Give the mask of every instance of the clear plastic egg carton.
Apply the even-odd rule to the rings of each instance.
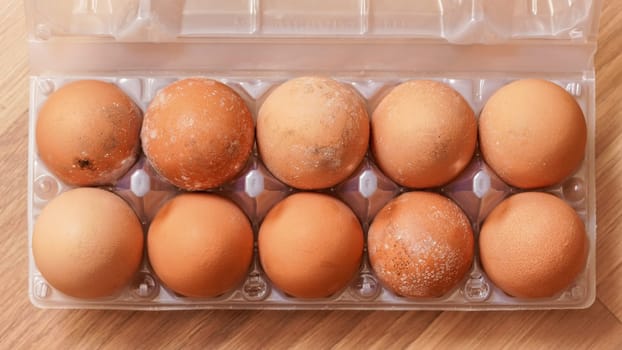
[[[256,248],[253,265],[244,284],[231,293],[212,299],[195,299],[178,296],[160,283],[150,268],[146,256],[141,270],[135,281],[117,296],[105,300],[85,301],[63,296],[46,283],[37,271],[31,258],[31,295],[35,304],[45,306],[140,308],[391,308],[439,309],[554,307],[580,307],[590,304],[594,296],[594,253],[595,249],[594,212],[589,210],[595,193],[588,184],[592,183],[593,152],[588,152],[582,168],[561,185],[543,190],[561,197],[577,211],[586,224],[590,245],[590,252],[586,269],[568,289],[552,299],[520,300],[506,295],[489,281],[480,267],[476,253],[475,263],[465,279],[444,297],[431,299],[410,299],[397,296],[380,285],[365,257],[359,273],[346,289],[329,298],[314,300],[302,300],[289,297],[271,286],[259,263]],[[430,189],[451,198],[462,207],[472,223],[476,237],[481,223],[494,206],[509,195],[519,191],[503,183],[480,158],[477,154],[464,172],[446,186]],[[233,181],[212,191],[235,201],[248,215],[256,232],[268,210],[286,196],[297,191],[280,182],[266,169],[255,151],[244,171]],[[366,230],[375,215],[389,200],[410,189],[400,187],[383,174],[369,154],[351,178],[332,188],[321,191],[341,199],[352,208]],[[385,72],[379,75],[398,78],[377,78],[332,76],[342,82],[351,85],[367,100],[370,110],[387,91],[400,82],[412,79],[435,79],[447,83],[462,94],[477,114],[487,99],[496,89],[521,76],[498,78],[449,77],[432,75],[401,75],[394,72]],[[147,230],[149,223],[162,205],[180,191],[157,175],[143,155],[134,167],[110,189],[125,199],[135,210]],[[113,82],[120,86],[144,111],[158,90],[185,76],[165,77],[40,77],[32,79],[31,135],[33,135],[38,109],[52,91],[71,80],[89,78]],[[263,100],[277,84],[301,74],[294,72],[276,77],[260,77],[258,72],[249,77],[205,75],[224,82],[242,95],[255,116]],[[31,221],[35,221],[38,214],[48,201],[70,188],[54,177],[34,152],[32,162]],[[575,96],[585,113],[592,132],[594,122],[593,107],[589,102],[594,92],[592,82],[559,77],[553,80]],[[588,147],[593,148],[592,137]]]
[[[225,0],[167,2],[156,0],[110,1],[68,0],[54,2],[32,0],[26,1],[31,53],[28,220],[29,224],[29,296],[37,307],[157,310],[174,309],[407,309],[464,310],[579,308],[590,306],[595,298],[596,233],[594,159],[595,98],[593,60],[599,3],[595,1],[515,0],[510,4],[493,1],[463,0],[406,1],[356,0],[339,1]],[[551,80],[575,96],[586,117],[588,128],[586,158],[577,172],[560,185],[540,190],[556,194],[574,208],[585,223],[590,246],[585,269],[571,286],[552,298],[524,299],[510,297],[490,282],[480,265],[476,243],[473,267],[456,287],[441,298],[419,299],[401,297],[384,288],[376,278],[365,253],[359,272],[345,289],[326,299],[294,299],[273,287],[260,266],[256,244],[253,263],[244,282],[237,289],[216,298],[197,299],[180,296],[163,286],[150,268],[146,253],[140,270],[132,282],[116,295],[91,301],[64,296],[45,281],[35,266],[31,247],[32,229],[39,213],[49,201],[70,188],[52,175],[37,156],[34,127],[40,106],[52,92],[69,81],[88,78],[113,82],[125,91],[144,112],[158,90],[179,79],[195,75],[225,82],[243,97],[256,119],[258,108],[274,87],[289,79],[304,75],[325,75],[351,85],[365,98],[370,114],[383,95],[401,82],[413,79],[434,79],[447,83],[463,95],[478,116],[485,102],[497,89],[513,80],[533,77]],[[444,187],[427,189],[452,198],[466,213],[472,224],[476,240],[484,217],[504,198],[521,190],[506,185],[489,169],[477,153],[464,172]],[[281,183],[265,168],[255,149],[244,171],[230,183],[210,191],[234,200],[250,218],[256,236],[261,221],[272,206],[296,190]],[[344,200],[359,217],[365,232],[377,212],[391,199],[408,190],[395,184],[379,170],[369,152],[357,171],[347,180],[323,192]],[[146,232],[159,207],[181,192],[157,175],[143,154],[132,169],[109,188],[127,201],[140,218]]]

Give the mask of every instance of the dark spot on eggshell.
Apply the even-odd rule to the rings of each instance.
[[[90,159],[86,158],[80,158],[76,160],[75,164],[81,169],[83,169],[94,170],[94,166],[92,161]]]

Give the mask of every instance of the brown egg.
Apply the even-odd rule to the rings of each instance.
[[[562,88],[552,82],[536,79],[527,79],[513,82],[499,89],[488,101],[481,112],[479,125],[480,141],[480,148],[486,162],[504,181],[514,186],[527,189],[549,186],[559,183],[574,172],[580,165],[584,158],[587,134],[585,120],[581,109],[573,97]]]
[[[358,270],[362,259],[364,241],[362,228],[357,218],[347,205],[332,197],[323,194],[303,192],[291,195],[271,209],[260,228],[258,240],[261,263],[267,275],[275,286],[290,295],[301,298],[317,298],[328,297],[341,290],[351,281]]]
[[[277,87],[268,97],[259,110],[257,124],[257,139],[259,151],[268,169],[279,179],[289,185],[301,189],[319,189],[333,186],[343,181],[354,172],[363,159],[367,151],[369,136],[369,121],[364,100],[353,88],[329,78],[319,77],[300,77],[291,80]]]
[[[372,115],[372,152],[381,170],[400,185],[413,188],[427,188],[440,186],[452,180],[467,166],[474,154],[477,138],[477,125],[474,113],[463,97],[456,91],[447,85],[436,81],[419,80],[405,82],[392,89],[381,101]]]
[[[238,286],[243,280],[250,266],[253,254],[253,233],[249,220],[239,207],[229,200],[213,194],[197,193],[185,193],[177,196],[168,202],[159,210],[150,226],[148,233],[148,253],[150,262],[155,272],[164,284],[177,293],[191,297],[215,297],[227,292]]]
[[[550,194],[531,192],[525,192],[510,197],[497,206],[488,216],[481,229],[479,240],[481,262],[485,271],[494,284],[510,295],[523,298],[551,297],[560,292],[570,284],[585,267],[588,245],[584,224],[574,210],[560,199]]]
[[[422,298],[441,297],[457,285],[464,277],[471,267],[474,251],[474,240],[471,226],[464,212],[452,200],[437,194],[426,192],[409,192],[401,195],[390,202],[377,214],[370,227],[368,234],[368,248],[371,265],[380,280],[385,286],[400,296]]]
[[[203,190],[217,187],[234,178],[244,167],[250,155],[254,141],[254,127],[251,113],[244,101],[234,90],[217,81],[199,78],[188,78],[176,82],[162,89],[156,96],[147,109],[141,135],[144,152],[156,171],[177,187],[187,190]]]
[[[32,239],[32,246],[35,263],[44,278],[55,288],[67,295],[80,298],[94,298],[110,296],[126,285],[138,270],[143,254],[143,232],[142,227],[135,213],[123,199],[108,191],[95,188],[77,188],[61,194],[44,207],[35,224]]]
[[[141,112],[131,99],[119,88],[113,84],[94,80],[81,80],[66,84],[50,95],[39,111],[36,127],[36,139],[38,154],[49,170],[61,180],[69,185],[88,186],[110,184],[127,172],[136,160],[140,149],[139,136],[142,120]]]

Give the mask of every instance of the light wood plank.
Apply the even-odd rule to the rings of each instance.
[[[602,349],[619,349],[622,344],[622,325],[616,317],[611,313],[598,301],[593,307],[585,310],[576,311],[560,310],[543,312],[537,311],[464,313],[456,313],[446,312],[437,318],[433,323],[410,347],[414,349],[424,348],[429,349],[483,349],[494,348],[523,349],[585,349],[589,348]]]
[[[622,30],[622,1],[606,1],[603,7],[598,42],[599,46],[595,61],[597,76],[596,84],[597,92],[596,160],[597,216],[598,229],[597,234],[597,292],[600,300],[622,321],[622,299],[614,297],[621,293],[620,289],[614,290],[615,282],[622,280],[622,236],[620,232],[620,224],[622,220],[622,182],[620,158],[622,153],[622,78],[622,38],[620,34]]]

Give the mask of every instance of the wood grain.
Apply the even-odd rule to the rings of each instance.
[[[622,235],[618,226],[622,217],[622,87],[622,0],[604,1],[596,62],[597,72],[597,134],[596,143],[597,165],[598,241],[597,248],[598,270],[598,299],[591,309],[575,311],[535,311],[464,313],[453,312],[313,311],[202,311],[154,312],[41,310],[32,307],[27,296],[27,245],[26,208],[28,74],[23,3],[17,0],[0,1],[0,157],[0,253],[0,349],[77,349],[96,348],[127,349],[228,347],[233,348],[328,348],[388,348],[587,348],[610,349],[622,348]]]

